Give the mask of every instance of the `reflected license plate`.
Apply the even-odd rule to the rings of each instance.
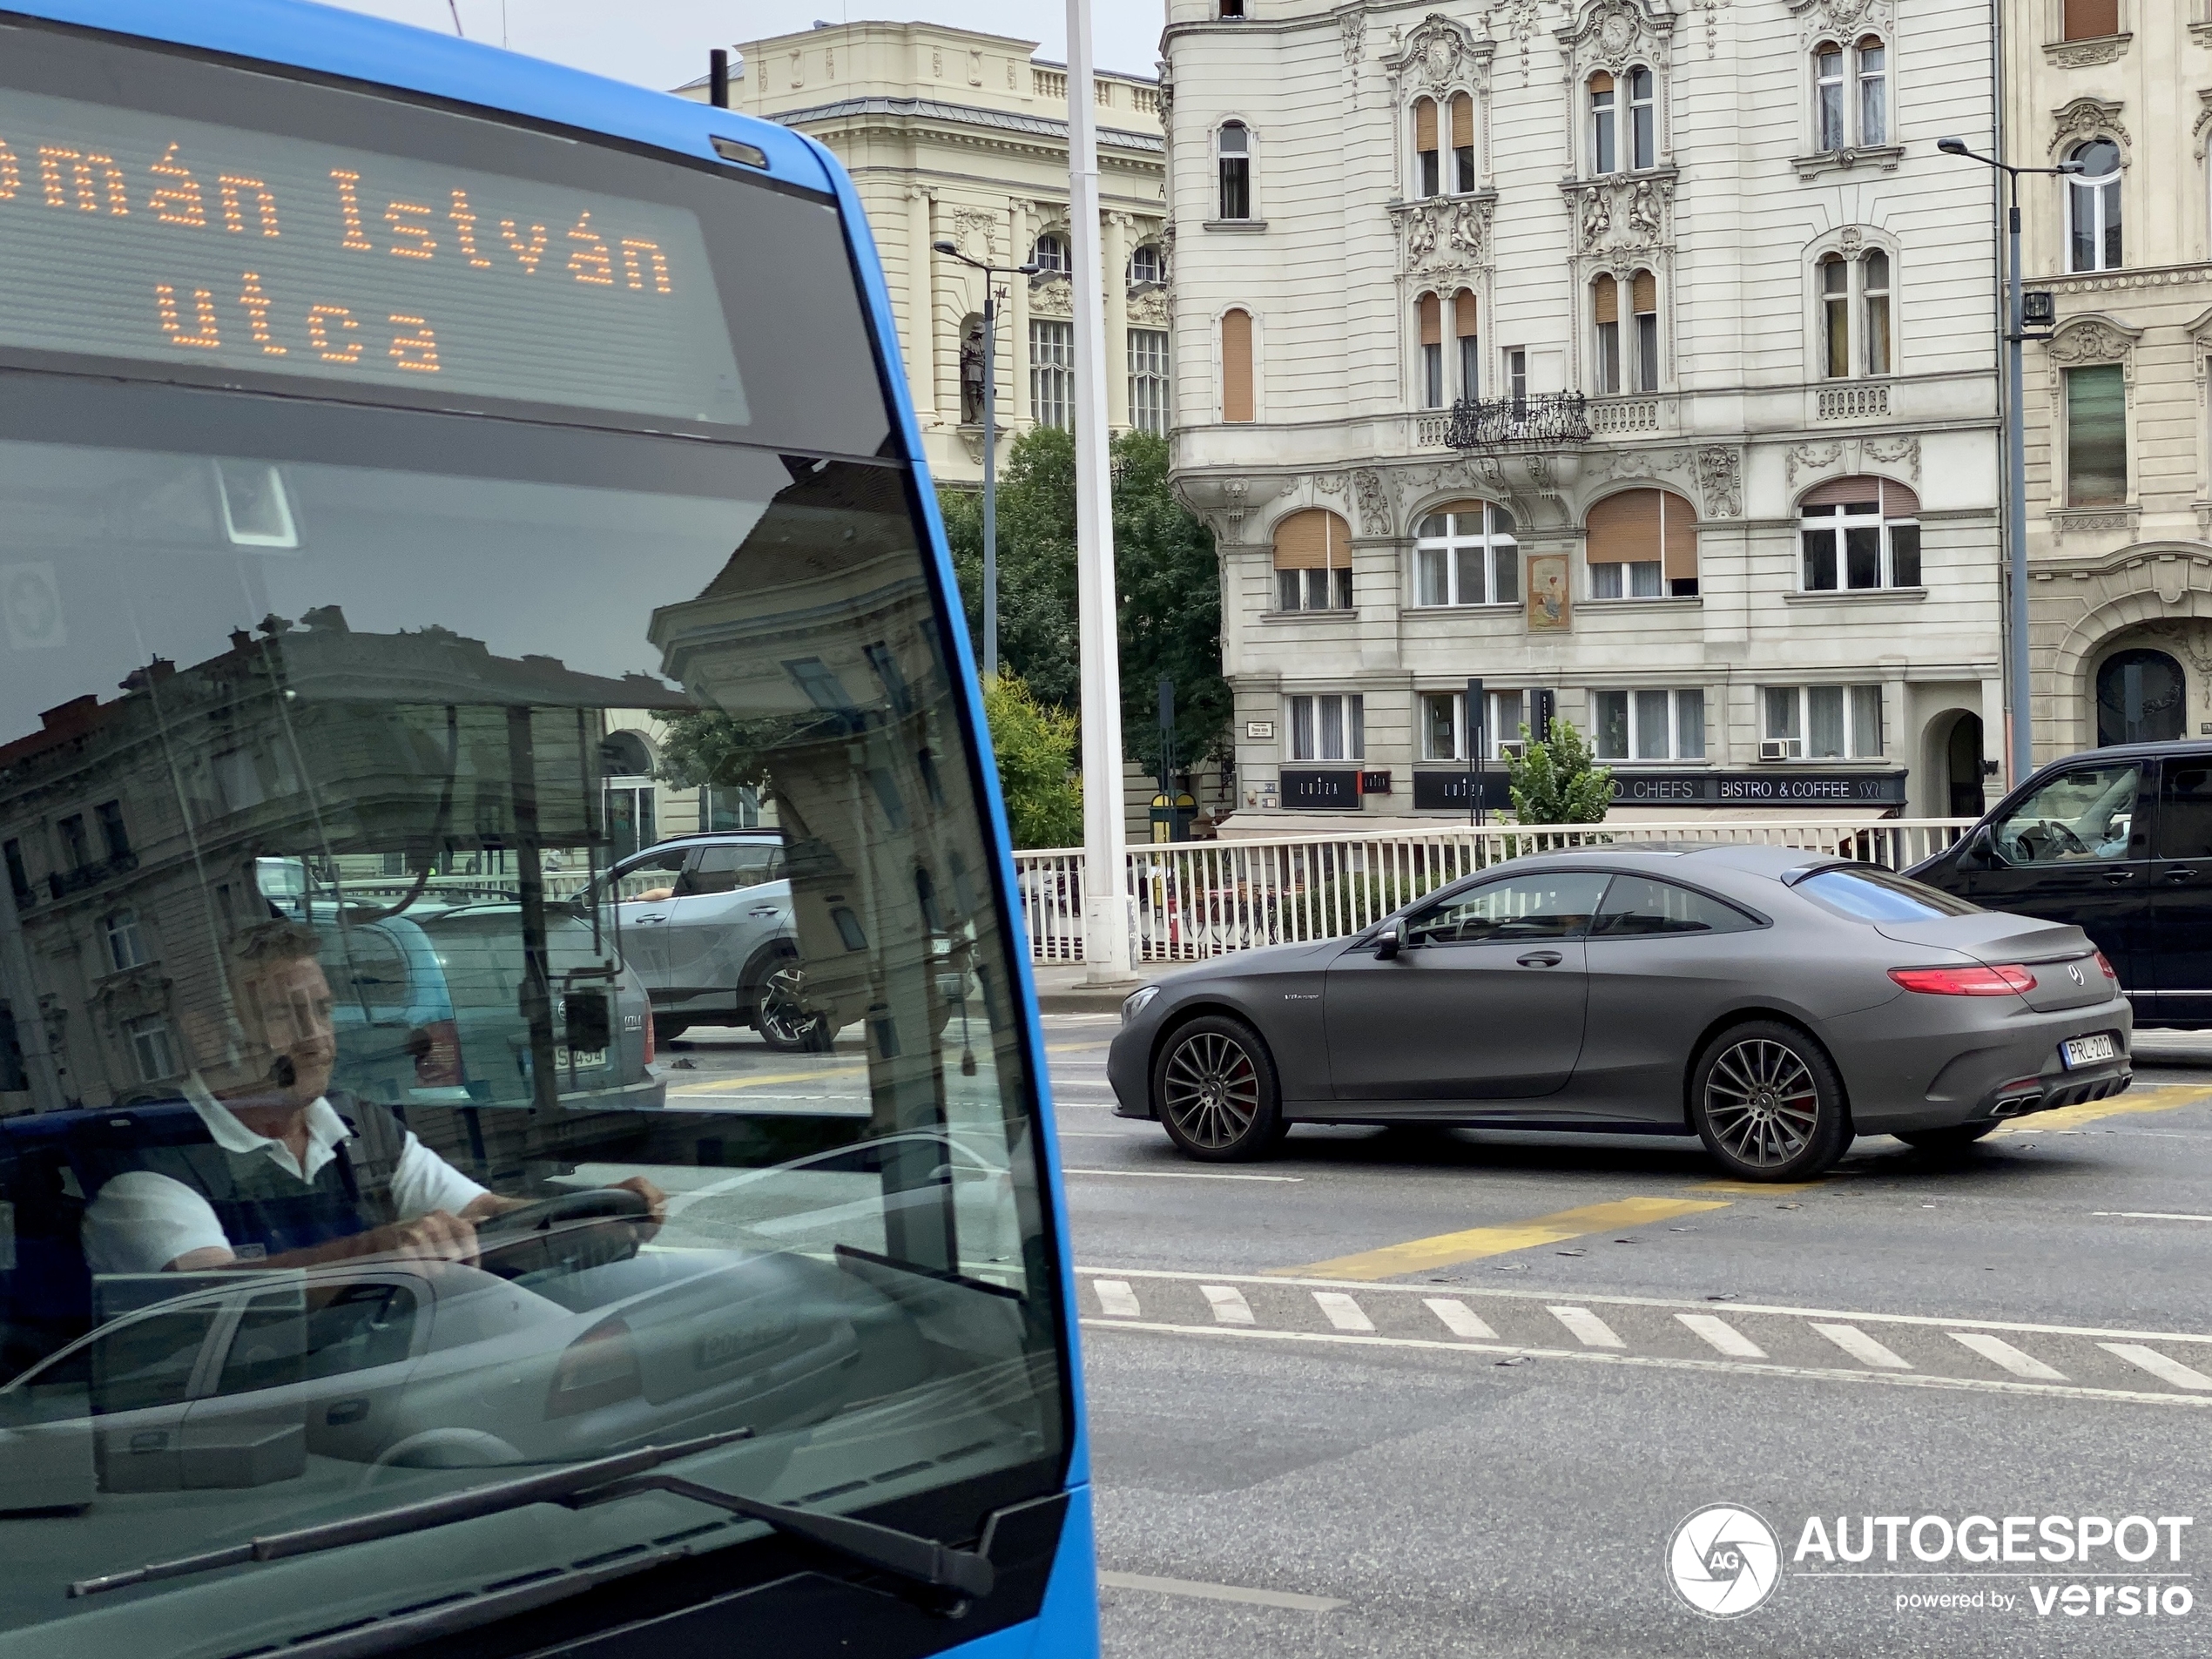
[[[2111,1061],[2118,1055],[2116,1039],[2107,1033],[2067,1040],[2060,1047],[2063,1063],[2070,1069]]]
[[[572,1069],[583,1069],[604,1068],[607,1062],[607,1051],[604,1049],[588,1050],[571,1048],[566,1050],[566,1063]]]

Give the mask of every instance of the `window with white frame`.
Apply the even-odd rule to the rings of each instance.
[[[124,1028],[141,1082],[151,1083],[170,1079],[179,1073],[167,1020],[156,1015],[127,1021]]]
[[[1029,326],[1031,408],[1033,419],[1038,426],[1068,428],[1072,425],[1072,322],[1066,320],[1034,319]]]
[[[2067,159],[2078,165],[2081,171],[2062,181],[2065,191],[2068,270],[2074,272],[2114,271],[2122,265],[2122,227],[2121,207],[2122,158],[2118,145],[2101,137],[2074,147]]]
[[[1157,244],[1146,243],[1133,251],[1130,260],[1128,280],[1130,284],[1159,283],[1165,281],[1166,264],[1162,249]]]
[[[1821,309],[1822,365],[1826,378],[1846,378],[1887,375],[1895,370],[1892,327],[1894,263],[1887,251],[1873,246],[1851,258],[1838,252],[1824,255],[1817,266]]]
[[[1453,190],[1460,193],[1472,192],[1477,188],[1473,98],[1467,92],[1460,91],[1453,96],[1448,105],[1450,125],[1449,142],[1453,160]]]
[[[1134,428],[1164,435],[1169,424],[1168,334],[1163,330],[1132,328],[1127,332],[1130,419]]]
[[[1047,233],[1037,237],[1032,249],[1030,262],[1035,265],[1041,273],[1067,273],[1069,269],[1069,245],[1066,238],[1056,233]]]
[[[1442,193],[1442,177],[1440,146],[1440,109],[1436,100],[1426,96],[1416,99],[1413,108],[1415,172],[1413,181],[1413,194],[1418,198],[1431,198]]]
[[[1610,273],[1602,273],[1592,284],[1592,311],[1595,332],[1593,368],[1595,390],[1602,395],[1618,394],[1622,388],[1622,371],[1621,283]]]
[[[1604,689],[1591,693],[1595,748],[1599,759],[1630,760],[1698,760],[1705,758],[1705,697],[1703,688],[1671,689]]]
[[[1421,759],[1431,760],[1465,760],[1470,759],[1471,736],[1467,723],[1467,698],[1465,691],[1420,693],[1420,700]],[[1526,718],[1522,691],[1488,691],[1484,697],[1480,759],[1493,760],[1501,758],[1501,743],[1519,743]]]
[[[1660,386],[1660,339],[1656,275],[1646,268],[1634,272],[1629,285],[1633,327],[1634,355],[1631,368],[1633,389],[1641,392],[1656,392]]]
[[[1656,165],[1656,77],[1649,68],[1635,64],[1628,72],[1628,128],[1629,166],[1637,170],[1649,169]]]
[[[1774,686],[1762,687],[1763,734],[1766,739],[1787,744],[1786,759],[1880,759],[1884,752],[1882,695],[1879,685]]]
[[[1919,587],[1922,583],[1920,529],[1916,493],[1892,480],[1856,475],[1830,482],[1810,492],[1801,503],[1802,589],[1806,591]]]
[[[1480,338],[1477,296],[1471,290],[1462,288],[1453,296],[1453,312],[1456,344],[1458,397],[1473,401],[1480,397]]]
[[[1589,131],[1589,172],[1595,175],[1609,174],[1618,170],[1618,116],[1615,79],[1608,71],[1600,71],[1590,78],[1588,86]]]
[[[1350,610],[1353,603],[1350,528],[1342,517],[1325,509],[1309,509],[1291,514],[1277,523],[1273,535],[1273,562],[1276,573],[1278,609],[1285,612]]]
[[[1364,757],[1364,698],[1360,694],[1295,695],[1288,698],[1291,759],[1298,760],[1355,760]]]
[[[1416,606],[1517,604],[1521,600],[1520,559],[1514,518],[1503,507],[1477,500],[1451,503],[1423,516],[1418,527],[1414,550]]]
[[[148,958],[135,910],[126,908],[111,914],[104,920],[104,929],[111,969],[120,972],[142,965]]]
[[[1876,34],[1860,36],[1848,46],[1837,39],[1824,40],[1814,47],[1812,59],[1814,92],[1813,121],[1816,150],[1824,152],[1886,145],[1889,129],[1887,44]]]
[[[1434,293],[1424,293],[1417,300],[1417,325],[1420,337],[1416,366],[1416,396],[1420,408],[1438,409],[1446,403],[1442,311],[1441,297]]]
[[[1217,218],[1223,220],[1240,220],[1251,218],[1251,141],[1248,129],[1241,122],[1225,122],[1217,132],[1218,184]]]
[[[2127,389],[2124,366],[2116,363],[2080,366],[2063,371],[2066,422],[2065,504],[2070,507],[2125,504],[2129,496],[2127,429]]]

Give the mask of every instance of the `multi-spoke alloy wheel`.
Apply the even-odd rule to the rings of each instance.
[[[1212,1162],[1255,1157],[1271,1148],[1282,1136],[1274,1067],[1258,1035],[1241,1022],[1224,1016],[1205,1016],[1177,1031],[1162,1050],[1154,1070],[1154,1095],[1161,1121],[1177,1146],[1190,1155]]]
[[[834,1041],[835,1032],[827,1017],[807,1008],[805,973],[795,959],[781,958],[760,986],[755,1019],[756,1029],[770,1047],[786,1051],[826,1052]]]
[[[1776,1179],[1813,1173],[1832,1163],[1848,1142],[1840,1084],[1826,1057],[1801,1031],[1777,1023],[1759,1022],[1723,1033],[1707,1047],[1693,1076],[1692,1095],[1695,1124],[1709,1149],[1735,1173],[1750,1179]]]

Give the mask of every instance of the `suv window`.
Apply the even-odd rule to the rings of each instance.
[[[410,979],[408,960],[397,941],[381,927],[357,924],[341,934],[334,925],[321,928],[326,942],[321,960],[334,995],[341,1006],[350,1001],[374,1013],[405,1009],[410,1003]]]
[[[1534,873],[1488,883],[1451,898],[1416,915],[1409,923],[1409,942],[1417,945],[1571,939],[1584,936],[1609,878],[1600,873],[1564,872]]]
[[[782,879],[786,873],[781,847],[771,843],[703,845],[677,887],[677,897],[721,894]]]
[[[2159,810],[2155,830],[2157,857],[2175,860],[2212,858],[2212,762],[2168,759],[2164,764]]]
[[[1625,874],[1614,876],[1592,928],[1593,937],[1622,937],[1660,934],[1715,934],[1748,930],[1759,925],[1750,917],[1720,900],[1669,882]]]
[[[2049,779],[1997,822],[1994,827],[1995,849],[2008,866],[2037,866],[2128,857],[2141,772],[2136,763],[2080,767]]]

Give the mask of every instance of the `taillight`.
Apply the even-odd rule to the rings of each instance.
[[[642,1382],[628,1325],[617,1317],[597,1324],[570,1345],[557,1364],[547,1398],[545,1414],[549,1420],[590,1411],[639,1394]]]
[[[643,1065],[651,1066],[655,1061],[657,1040],[654,1017],[649,1008],[644,1016]]]
[[[1979,966],[1959,968],[1898,968],[1889,969],[1889,977],[1905,989],[1921,994],[1988,996],[2013,995],[2031,989],[2036,985],[2033,972],[2022,965]]]
[[[2094,953],[2094,959],[2099,968],[2106,978],[2116,982],[2117,979],[2116,970],[2103,952],[2100,949]]]
[[[457,1087],[463,1083],[457,1027],[455,1022],[440,1020],[416,1028],[410,1045],[415,1054],[416,1083],[424,1087]]]

